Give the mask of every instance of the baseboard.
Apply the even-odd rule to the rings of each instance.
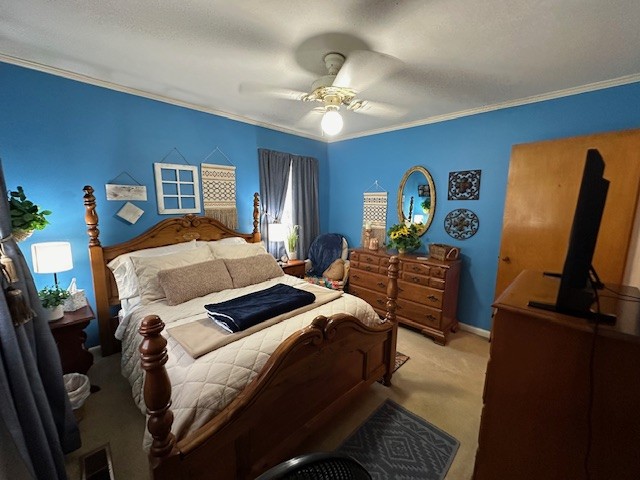
[[[469,332],[488,339],[490,338],[490,331],[466,324],[462,323],[459,323],[459,328],[462,330],[467,331]]]

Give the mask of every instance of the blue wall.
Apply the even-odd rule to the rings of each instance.
[[[406,170],[415,165],[422,165],[431,172],[436,186],[437,202],[433,223],[423,238],[423,245],[430,243],[447,243],[461,248],[464,262],[459,303],[459,319],[464,323],[485,329],[490,329],[491,306],[495,286],[502,220],[511,147],[515,144],[640,127],[640,83],[628,85],[517,107],[495,111],[443,122],[330,144],[328,152],[331,192],[328,222],[332,230],[345,233],[351,245],[358,245],[362,218],[362,194],[376,179],[389,194],[387,226],[397,223],[396,205],[398,184]],[[448,172],[471,169],[482,170],[479,201],[447,201]],[[447,213],[456,208],[466,208],[476,212],[480,221],[479,233],[467,240],[454,240],[444,230],[444,219]],[[343,208],[348,204],[355,208]]]
[[[217,145],[237,167],[237,194],[240,230],[250,232],[252,228],[252,194],[259,190],[257,148],[266,148],[311,156],[319,159],[321,175],[321,199],[329,196],[326,157],[327,147],[324,143],[235,121],[14,66],[0,62],[0,151],[8,190],[22,185],[30,199],[54,213],[48,218],[52,224],[19,245],[31,267],[30,245],[35,242],[68,240],[72,243],[74,269],[59,275],[60,283],[65,287],[75,276],[79,286],[87,291],[90,302],[94,305],[87,250],[88,238],[84,221],[83,185],[92,185],[96,192],[102,243],[106,245],[132,238],[167,216],[157,215],[153,169],[153,162],[160,162],[175,146],[191,164],[198,165]],[[132,202],[146,211],[134,226],[114,216],[125,202],[106,201],[104,185],[125,171],[147,188],[148,202]],[[53,283],[52,275],[33,274],[38,289]],[[88,345],[97,345],[97,324],[93,321],[88,330]],[[175,151],[165,159],[166,163],[183,164],[184,160]],[[328,214],[321,204],[321,228],[326,231]],[[206,162],[226,164],[224,157],[216,153]],[[117,179],[124,183],[133,183],[124,176]]]
[[[405,170],[414,165],[423,165],[433,174],[438,197],[433,224],[422,241],[446,243],[462,247],[464,262],[459,307],[460,321],[482,328],[489,329],[510,152],[513,144],[640,127],[640,87],[639,83],[382,134],[329,144],[323,143],[211,115],[89,85],[6,64],[0,63],[0,150],[8,188],[22,185],[33,200],[53,212],[50,226],[21,245],[29,264],[31,242],[71,240],[74,254],[74,270],[60,274],[61,284],[67,284],[74,275],[92,299],[82,198],[84,184],[95,186],[103,244],[109,244],[130,238],[166,217],[157,215],[152,167],[175,147],[193,164],[199,164],[218,145],[236,166],[240,230],[251,231],[251,194],[258,189],[257,148],[265,148],[312,156],[320,160],[320,194],[321,230],[343,232],[351,245],[358,245],[362,216],[362,193],[377,180],[389,193],[388,226],[396,222],[396,191]],[[146,212],[134,226],[114,217],[124,202],[106,202],[103,185],[125,171],[148,188],[148,202],[134,202]],[[447,201],[446,196],[449,171],[482,169],[480,201]],[[455,208],[471,208],[480,218],[480,230],[470,240],[456,241],[443,232],[444,215]],[[89,329],[89,345],[97,344],[97,326],[94,321]],[[34,274],[39,288],[52,282],[51,276]],[[164,161],[172,163],[183,163],[175,152]],[[208,159],[209,163],[225,163],[218,154]]]

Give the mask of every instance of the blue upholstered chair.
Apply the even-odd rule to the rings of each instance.
[[[330,233],[319,235],[312,243],[309,249],[308,258],[305,262],[305,281],[338,290],[343,290],[348,280],[349,271],[348,250],[348,245],[346,240],[341,234]],[[336,269],[339,273],[343,273],[339,277],[334,274],[328,277],[324,275],[333,263],[337,263],[331,268],[331,273],[335,273]]]

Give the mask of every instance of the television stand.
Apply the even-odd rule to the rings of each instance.
[[[545,310],[573,316],[585,319],[592,323],[597,323],[609,325],[615,325],[617,316],[615,314],[596,312],[589,310],[585,311],[571,310],[559,310],[555,304],[535,301],[528,301],[528,306],[531,307]]]

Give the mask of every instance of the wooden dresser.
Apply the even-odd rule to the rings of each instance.
[[[596,332],[593,324],[584,319],[527,307],[529,299],[554,303],[559,283],[559,279],[546,277],[538,272],[524,270],[496,301],[489,360],[483,397],[484,401],[473,480],[517,479],[521,480],[614,479],[640,479],[640,373],[640,303],[627,296],[628,301],[617,301],[611,290],[599,290],[601,312],[617,314],[618,318],[615,326],[599,325]],[[638,297],[638,289],[628,287],[611,287],[622,293]]]
[[[457,330],[457,308],[459,277],[461,260],[441,261],[433,259],[418,260],[416,255],[404,254],[398,256],[399,260],[398,295],[396,312],[399,323],[419,329],[425,335],[433,338],[436,343],[445,345],[447,332]],[[359,297],[367,302],[381,315],[385,315],[387,279],[387,269],[391,254],[382,249],[376,251],[361,249],[357,249],[350,252],[349,293]]]

